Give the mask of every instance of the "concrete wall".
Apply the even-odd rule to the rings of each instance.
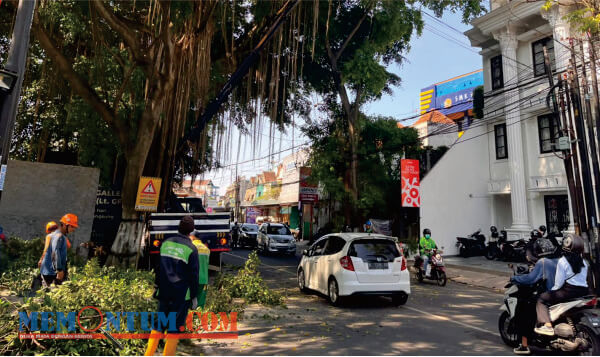
[[[57,221],[66,213],[72,213],[77,215],[79,219],[79,229],[71,235],[71,240],[75,246],[82,242],[90,240],[96,200],[96,195],[99,183],[99,169],[73,166],[29,162],[10,160],[8,163],[6,180],[0,203],[0,223],[8,237],[16,236],[26,239],[30,239],[45,235],[45,226],[47,222],[52,220]]]
[[[492,199],[487,190],[487,184],[489,180],[489,156],[487,148],[488,142],[485,132],[487,126],[480,126],[467,130],[457,145],[453,146],[425,177],[421,183],[421,203],[420,232],[425,228],[432,229],[432,236],[439,247],[443,247],[445,254],[450,255],[458,255],[458,250],[455,246],[457,236],[464,236],[473,232],[480,228],[487,237],[491,223],[491,210]]]

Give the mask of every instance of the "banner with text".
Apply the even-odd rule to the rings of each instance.
[[[311,174],[311,167],[300,167],[300,179],[299,202],[313,202],[315,203],[319,201],[318,186],[317,185],[309,183],[308,180]]]
[[[420,207],[420,188],[419,165],[419,160],[403,159],[401,162],[401,177],[402,185],[401,189],[402,195],[402,207]]]

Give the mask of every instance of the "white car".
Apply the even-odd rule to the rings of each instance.
[[[278,223],[263,223],[258,231],[257,240],[257,247],[260,252],[265,253],[283,253],[291,255],[296,255],[296,242],[288,226]]]
[[[326,294],[333,305],[339,305],[344,297],[355,295],[376,295],[391,296],[394,305],[402,305],[406,303],[410,292],[410,278],[406,260],[402,255],[395,238],[377,234],[361,233],[338,233],[327,235],[319,239],[308,249],[303,251],[302,258],[297,270],[298,284],[301,291],[314,290]]]

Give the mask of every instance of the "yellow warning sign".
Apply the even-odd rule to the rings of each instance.
[[[161,178],[149,177],[141,177],[139,182],[136,200],[135,209],[137,211],[148,211],[153,212],[157,211],[157,206],[158,206],[161,183]]]

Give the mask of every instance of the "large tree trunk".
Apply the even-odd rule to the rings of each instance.
[[[163,90],[157,89],[155,94],[144,112],[140,121],[136,143],[132,150],[126,153],[127,166],[126,167],[122,191],[122,221],[114,241],[111,247],[109,256],[106,263],[108,265],[113,265],[130,266],[135,263],[136,257],[140,248],[141,241],[144,231],[145,223],[139,221],[139,214],[135,209],[135,203],[139,181],[142,175],[152,141],[145,138],[153,138],[162,108]]]

